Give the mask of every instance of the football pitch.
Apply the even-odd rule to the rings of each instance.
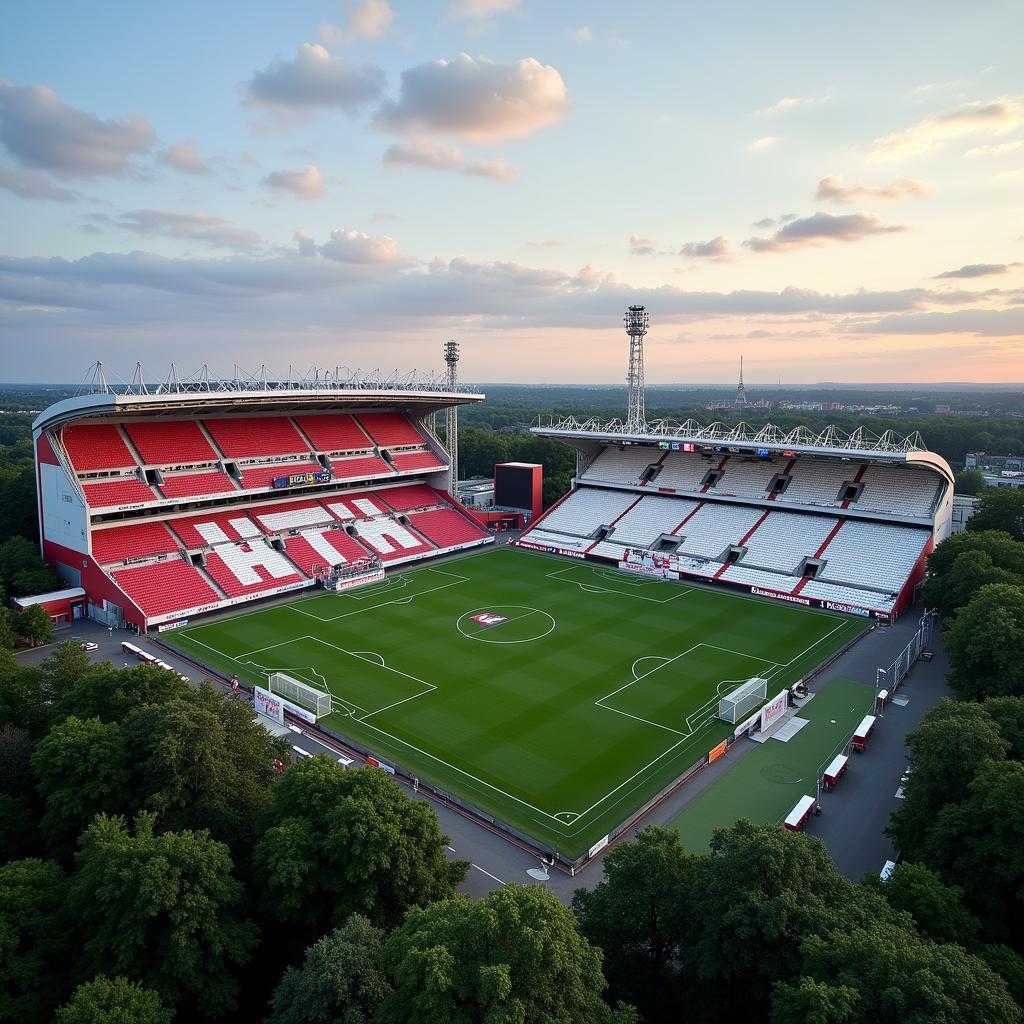
[[[769,678],[769,697],[801,677],[867,627],[865,621],[679,582],[664,582],[519,549],[501,547],[389,576],[383,583],[340,594],[326,593],[167,633],[162,639],[207,664],[259,685],[274,671],[286,672],[332,694],[333,713],[321,721],[353,742],[571,859],[578,858],[733,729],[716,717],[719,698],[755,675]]]

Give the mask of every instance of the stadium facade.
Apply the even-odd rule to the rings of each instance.
[[[148,388],[137,374],[135,384],[115,389],[101,380],[89,392],[50,406],[33,423],[42,554],[69,587],[83,587],[87,601],[80,613],[118,627],[167,628],[212,611],[320,584],[337,589],[381,575],[382,569],[493,541],[450,495],[450,457],[431,425],[437,414],[485,398],[442,377],[318,374],[275,382],[263,375],[216,381],[207,375],[181,382],[172,373],[164,384]]]
[[[777,427],[662,421],[635,426],[618,420],[580,422],[570,417],[539,424],[532,431],[575,448],[578,463],[572,489],[521,537],[521,546],[613,565],[627,571],[721,585],[786,602],[885,620],[896,618],[911,602],[924,576],[927,556],[951,531],[953,473],[943,458],[926,450],[918,434],[902,438],[890,431],[877,437],[862,428],[847,435],[833,427],[817,433],[801,427],[786,433]]]

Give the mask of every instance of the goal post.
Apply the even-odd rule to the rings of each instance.
[[[733,691],[722,698],[719,705],[718,718],[735,725],[766,699],[768,682],[766,678],[753,677]]]
[[[310,685],[282,672],[272,672],[268,681],[268,688],[272,693],[276,694],[314,714],[318,719],[332,712],[331,694]]]

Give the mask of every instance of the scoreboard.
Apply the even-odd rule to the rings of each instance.
[[[304,485],[330,482],[333,476],[332,472],[327,470],[318,472],[306,472],[274,478],[271,483],[274,488],[286,488]]]

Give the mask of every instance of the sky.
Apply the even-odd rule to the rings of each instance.
[[[0,380],[77,382],[100,359],[112,379],[129,378],[140,360],[150,380],[192,372],[327,367],[435,370],[448,338],[461,342],[464,380],[611,384],[624,379],[627,350],[621,315],[634,302],[649,310],[646,379],[659,383],[733,383],[743,354],[748,386],[771,382],[1024,381],[1024,6],[1018,2],[859,4],[525,0],[328,0],[152,4],[37,0],[5,15],[0,51]]]

